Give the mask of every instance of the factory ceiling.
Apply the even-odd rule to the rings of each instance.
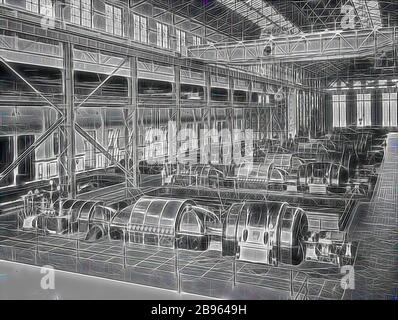
[[[156,1],[156,5],[161,5],[171,11],[182,14],[208,26],[228,36],[234,41],[244,41],[262,39],[266,39],[271,36],[298,35],[333,31],[346,30],[346,23],[351,23],[350,15],[354,15],[352,29],[376,29],[386,27],[398,26],[398,1],[392,0],[283,0],[198,0],[183,1],[162,0]],[[312,61],[299,64],[310,70],[326,76],[346,75],[351,76],[357,72],[363,73],[366,69],[373,70],[371,74],[377,74],[373,67],[376,63],[374,55],[365,58],[357,59],[349,58],[337,61],[326,61],[320,62]],[[390,71],[395,75],[396,69]]]
[[[340,23],[346,14],[344,6],[351,6],[357,18],[355,20],[356,28],[369,28],[398,25],[398,2],[393,0],[260,0],[191,0],[187,1],[179,0],[156,0],[154,4],[175,13],[189,17],[237,40],[253,40],[265,35],[293,34],[315,32],[340,29],[344,26]]]
[[[168,11],[188,18],[198,22],[208,27],[211,29],[224,35],[231,39],[240,40],[246,40],[260,37],[261,33],[261,26],[256,23],[257,22],[245,17],[236,10],[223,1],[209,0],[149,0],[156,6],[162,8]]]

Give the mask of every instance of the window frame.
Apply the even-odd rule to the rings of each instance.
[[[333,126],[335,128],[339,128],[346,127],[347,125],[347,98],[345,94],[335,94],[332,96],[332,100]],[[338,121],[336,121],[336,116],[338,116]]]
[[[186,32],[182,30],[178,29],[176,29],[176,51],[180,53],[183,53],[183,47],[186,47]]]
[[[84,166],[85,170],[92,170],[97,168],[97,162],[96,155],[97,153],[95,148],[91,143],[86,140],[85,140],[83,145],[84,155]],[[88,130],[85,132],[89,135],[95,140],[97,139],[97,131],[95,130]]]
[[[78,25],[83,27],[92,28],[93,26],[93,9],[92,0],[73,0],[69,3],[70,9],[70,16],[71,16],[70,20],[72,24]],[[88,5],[89,9],[83,9],[83,8]],[[87,19],[87,13],[89,14],[90,18],[91,19]],[[89,24],[83,22],[86,22],[89,21]],[[78,15],[73,13],[75,13],[78,12]]]
[[[123,29],[123,9],[115,5],[107,3],[105,3],[105,28],[106,32],[117,36],[123,37],[124,34]],[[117,18],[116,12],[117,10],[120,14],[119,16],[120,20],[115,19]],[[111,9],[110,15],[109,17],[107,8]],[[110,30],[107,28],[111,28]],[[111,22],[111,24],[108,23]],[[116,31],[118,30],[119,32]]]
[[[385,127],[389,128],[394,127],[398,127],[398,93],[396,92],[383,92],[382,95],[382,126]],[[388,110],[388,124],[385,118],[386,110],[385,111],[386,107]],[[395,117],[391,117],[391,116],[394,111],[395,111]],[[388,99],[384,98],[388,95]],[[391,110],[394,108],[396,110]]]
[[[203,41],[202,43],[202,38],[200,36],[193,34],[192,37],[192,44],[193,46],[197,46],[202,45]]]
[[[133,40],[137,42],[146,43],[148,43],[148,24],[147,17],[145,17],[135,13],[133,13],[133,18],[132,16],[133,24]]]
[[[169,49],[169,26],[166,24],[157,21],[156,23],[157,37],[157,46],[165,49]]]
[[[371,126],[372,124],[372,95],[369,93],[357,93],[356,97],[356,101],[357,111],[356,113],[357,127],[364,127]],[[358,122],[361,118],[362,122]]]
[[[54,8],[53,4],[51,0],[26,0],[25,5],[25,9],[30,12],[37,14],[42,15],[49,17],[54,17]],[[32,9],[34,8],[31,6],[33,6],[37,9]],[[1,3],[5,3],[2,0]]]

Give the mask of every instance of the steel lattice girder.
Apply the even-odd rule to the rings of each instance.
[[[392,50],[393,46],[397,44],[398,36],[398,27],[393,27],[389,28],[348,30],[332,31],[297,35],[270,37],[261,40],[249,41],[242,41],[234,43],[216,44],[193,46],[188,47],[188,57],[207,61],[229,63],[241,63],[253,64],[258,61],[270,63],[277,62],[297,62],[320,61],[335,60],[351,58],[360,58],[372,56],[377,52],[383,50]]]

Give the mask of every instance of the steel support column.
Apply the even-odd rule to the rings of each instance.
[[[392,50],[393,46],[397,44],[398,40],[398,27],[391,27],[389,28],[327,31],[314,33],[307,33],[296,35],[281,36],[264,38],[259,40],[247,41],[243,41],[232,43],[223,43],[207,45],[189,46],[187,49],[188,57],[191,58],[218,63],[255,64],[261,61],[268,63],[293,62],[309,62],[335,60],[339,60],[351,58],[362,58],[373,56],[377,51],[384,50]]]
[[[211,130],[212,125],[211,124],[212,117],[211,98],[211,75],[210,71],[205,71],[205,95],[206,109],[205,109],[207,124],[207,130]],[[211,143],[210,139],[209,137],[207,142],[208,146],[208,151],[207,158],[210,163],[211,155],[211,147],[210,149]]]
[[[247,99],[249,107],[252,107],[252,102],[253,104],[252,97],[252,93],[253,83],[251,80],[249,83],[248,94],[247,92],[248,96]]]
[[[178,134],[180,133],[181,129],[181,70],[180,66],[176,65],[174,67],[175,80],[173,88],[173,92],[175,96],[176,110],[176,128],[177,136],[176,143],[177,169],[177,173],[181,172],[180,171],[179,154],[178,154],[180,146],[180,144],[178,140]]]
[[[130,76],[128,79],[128,90],[129,104],[128,108],[124,110],[125,122],[125,162],[126,170],[131,173],[131,178],[126,174],[126,186],[127,190],[132,187],[137,189],[139,186],[139,180],[138,147],[138,86],[137,63],[137,57],[129,57],[130,72]]]
[[[288,103],[287,109],[288,127],[288,138],[291,134],[293,139],[297,132],[297,90],[293,90],[289,90],[287,95],[288,95],[287,99]]]
[[[234,78],[232,76],[228,76],[228,103],[233,106],[234,102]]]
[[[231,141],[228,142],[231,144],[231,155],[233,154],[233,149],[232,151],[233,143],[232,141],[233,137],[233,133],[235,116],[234,107],[234,97],[235,79],[232,77],[230,75],[228,80],[229,82],[229,105],[230,105],[227,119],[228,121],[227,126],[230,131],[231,135],[230,134]],[[223,144],[226,142],[222,139],[221,149],[223,152],[222,151],[223,163],[225,161],[224,156],[224,148]],[[233,157],[231,156],[231,161],[233,161]],[[222,127],[221,130],[223,129]]]
[[[74,94],[74,81],[73,58],[73,45],[69,43],[63,43],[64,61],[64,69],[62,73],[64,107],[64,112],[66,119],[66,123],[61,127],[60,134],[60,144],[59,167],[59,184],[61,189],[60,192],[61,197],[72,199],[76,198],[76,148],[75,125]]]
[[[253,84],[252,80],[251,82],[250,80],[248,90],[247,96],[248,94],[247,100],[249,104],[249,106],[252,102],[253,85]]]

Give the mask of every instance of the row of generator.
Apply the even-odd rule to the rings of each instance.
[[[322,239],[326,235],[309,231],[306,211],[299,207],[276,201],[249,201],[232,204],[221,216],[208,208],[196,204],[193,200],[144,196],[133,204],[120,210],[111,208],[98,201],[68,200],[62,203],[58,199],[50,208],[40,203],[33,212],[20,218],[19,227],[26,230],[40,230],[50,234],[64,234],[68,233],[79,234],[88,242],[110,241],[197,251],[208,250],[212,242],[219,243],[222,255],[241,261],[271,265],[298,265],[306,260],[307,250],[315,246],[319,247],[307,257],[337,263],[339,261],[324,252],[339,252],[338,256],[350,257],[342,249],[347,243],[324,242],[329,249],[322,248]]]
[[[379,132],[366,132],[355,134],[343,132],[326,136],[322,138],[302,141],[292,144],[290,149],[274,145],[262,148],[259,145],[254,158],[240,163],[226,165],[220,164],[203,164],[181,165],[178,170],[172,168],[166,171],[170,177],[163,182],[166,184],[181,186],[199,186],[209,188],[256,189],[273,190],[284,190],[296,192],[307,192],[313,194],[339,193],[354,192],[369,196],[372,192],[376,179],[375,170],[383,160],[385,135]]]
[[[255,189],[305,192],[322,194],[333,193],[345,193],[356,188],[360,189],[362,194],[368,194],[373,188],[375,181],[374,174],[367,170],[359,177],[355,179],[350,176],[350,171],[344,166],[338,163],[328,162],[309,162],[300,165],[293,170],[287,170],[273,163],[244,163],[236,165],[232,168],[220,165],[198,165],[186,166],[181,169],[179,173],[175,173],[165,184],[183,187],[201,187],[217,189],[221,188],[240,189]]]

